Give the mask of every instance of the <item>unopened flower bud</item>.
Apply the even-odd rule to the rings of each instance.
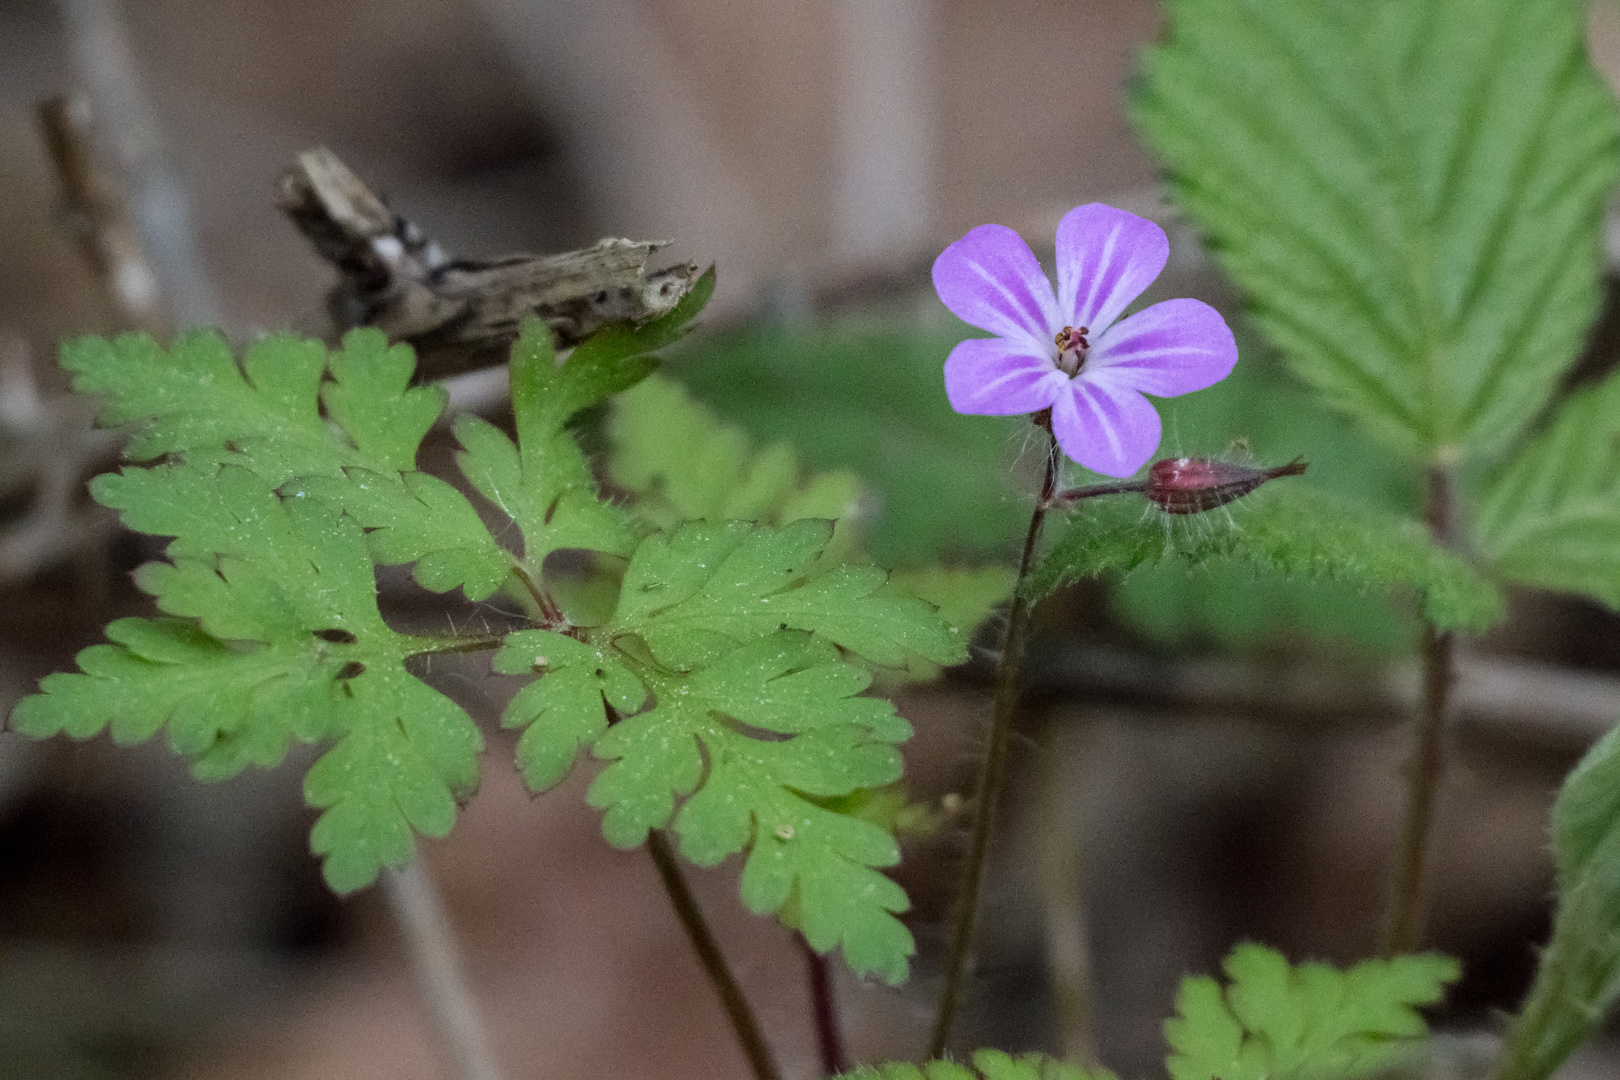
[[[1229,503],[1250,493],[1269,480],[1283,476],[1303,474],[1308,464],[1297,459],[1285,465],[1267,469],[1258,469],[1208,458],[1181,457],[1161,460],[1150,467],[1145,496],[1167,513],[1184,515],[1206,511]]]

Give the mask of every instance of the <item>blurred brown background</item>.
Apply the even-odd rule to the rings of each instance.
[[[273,180],[297,150],[325,143],[454,253],[471,256],[577,247],[606,234],[677,240],[669,256],[719,264],[716,319],[807,306],[830,289],[858,308],[868,281],[897,282],[971,225],[998,220],[1038,237],[1071,205],[1097,198],[1151,208],[1155,171],[1121,116],[1134,53],[1159,23],[1152,0],[137,0],[0,0],[0,408],[4,522],[29,527],[54,453],[38,417],[61,385],[49,359],[63,335],[119,329],[119,315],[62,226],[57,185],[34,120],[38,100],[95,82],[85,28],[110,9],[157,124],[154,171],[183,183],[209,303],[234,336],[304,323],[319,307],[331,275],[270,203]],[[1014,785],[986,914],[980,981],[961,1028],[961,1043],[1062,1050],[1047,988],[1046,932],[1055,885],[1037,872],[1072,857],[1089,911],[1103,1058],[1126,1075],[1158,1075],[1161,1021],[1182,972],[1208,969],[1240,937],[1343,963],[1370,948],[1395,819],[1408,673],[1375,667],[1318,679],[1263,661],[1188,663],[1105,645],[1095,597],[1081,593],[1049,612]],[[445,1075],[395,928],[375,891],[339,902],[324,891],[308,854],[298,765],[201,786],[165,748],[0,738],[0,1077],[432,1078]],[[502,1070],[507,1077],[743,1077],[746,1069],[645,857],[605,846],[579,777],[538,801],[522,794],[477,664],[437,681],[489,725],[484,787],[451,837],[426,852],[455,919]],[[1432,941],[1464,958],[1469,974],[1441,1022],[1455,1033],[1484,1032],[1523,989],[1547,921],[1544,813],[1561,773],[1620,710],[1620,635],[1611,616],[1574,603],[1523,596],[1513,625],[1483,647],[1464,685],[1458,768],[1446,793]],[[144,610],[123,573],[157,551],[90,518],[58,521],[22,558],[0,561],[0,689],[7,707],[119,615]],[[843,1015],[858,1059],[912,1056],[922,1048],[958,838],[949,831],[909,847],[903,868],[922,952],[912,984],[899,992],[839,979]],[[800,955],[784,931],[741,910],[730,867],[693,876],[791,1078],[816,1071]],[[973,667],[900,699],[920,735],[907,754],[919,797],[965,790],[984,712],[984,672]],[[1620,72],[1620,16],[1594,8],[1594,54]],[[1620,1075],[1600,1046],[1567,1075]],[[1195,247],[1180,241],[1180,273],[1205,276]]]

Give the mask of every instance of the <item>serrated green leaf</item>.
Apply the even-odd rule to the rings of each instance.
[[[1376,590],[1404,586],[1422,594],[1424,615],[1442,629],[1483,630],[1501,619],[1504,605],[1497,589],[1458,557],[1436,545],[1418,524],[1338,502],[1300,483],[1279,482],[1233,504],[1230,517],[1212,511],[1175,521],[1131,497],[1091,500],[1099,505],[1077,511],[1027,582],[1030,596],[1041,597],[1061,585],[1106,571],[1124,571],[1176,560],[1195,567],[1206,562],[1231,560],[1256,565],[1288,577],[1338,579]]]
[[[818,561],[832,534],[832,522],[803,518],[778,530],[747,522],[692,522],[669,534],[650,537],[632,555],[613,622],[614,632],[639,634],[662,664],[687,671],[727,652],[738,643],[784,628],[811,630],[877,664],[896,666],[913,654],[940,664],[965,660],[964,635],[948,626],[925,602],[885,588],[887,575],[874,567],[826,566]]]
[[[1313,962],[1291,967],[1279,953],[1254,944],[1239,945],[1223,965],[1231,982],[1225,989],[1207,976],[1184,979],[1178,999],[1178,1015],[1164,1024],[1172,1052],[1166,1064],[1173,1080],[1324,1080],[1371,1075],[1389,1068],[1416,1049],[1427,1028],[1415,1008],[1439,1002],[1445,985],[1459,977],[1458,964],[1449,958],[1430,954],[1365,961],[1344,972]]]
[[[555,641],[536,641],[582,669],[624,664],[652,689],[657,702],[651,710],[621,721],[595,740],[593,753],[612,762],[590,786],[589,803],[605,810],[604,833],[617,847],[635,846],[671,820],[685,858],[709,866],[746,849],[741,896],[756,914],[788,911],[818,952],[840,946],[856,972],[875,972],[894,984],[903,980],[914,947],[909,933],[893,914],[909,907],[903,890],[873,869],[899,860],[895,840],[879,827],[816,805],[812,798],[838,796],[897,780],[902,765],[894,744],[909,737],[910,728],[886,700],[856,696],[870,684],[870,672],[840,660],[833,646],[810,634],[789,629],[749,642],[690,675],[667,675],[626,656],[557,648]],[[600,708],[599,700],[590,704],[568,702],[572,718]],[[564,739],[574,736],[563,720]],[[583,727],[596,728],[593,714]]]
[[[861,485],[853,472],[841,471],[805,476],[796,451],[785,440],[756,451],[742,429],[721,423],[712,411],[694,400],[677,381],[654,375],[615,400],[609,428],[615,449],[609,463],[613,483],[637,495],[636,513],[666,530],[693,519],[746,519],[781,525],[809,516],[843,521],[855,510]],[[844,555],[853,543],[841,526],[839,534]]]
[[[50,675],[12,716],[17,729],[39,737],[62,732],[85,738],[109,727],[119,741],[140,741],[167,724],[170,742],[205,777],[229,776],[249,764],[274,765],[292,740],[338,739],[310,771],[305,790],[310,803],[325,810],[311,837],[332,887],[346,891],[369,883],[383,865],[399,865],[410,857],[410,828],[441,836],[453,821],[455,802],[474,786],[481,737],[467,714],[405,671],[405,658],[434,644],[395,633],[378,613],[372,564],[359,523],[323,500],[276,493],[258,473],[236,465],[171,464],[99,477],[92,490],[105,504],[121,510],[131,528],[175,538],[168,548],[170,563],[149,563],[137,573],[137,581],[173,619],[117,621],[108,628],[115,645],[91,647],[80,654],[81,673]]]
[[[1445,462],[1503,447],[1536,415],[1579,350],[1597,306],[1601,208],[1620,167],[1614,102],[1586,59],[1581,4],[1557,0],[1171,0],[1168,39],[1148,54],[1131,115],[1169,167],[1174,197],[1204,231],[1229,274],[1250,294],[1261,325],[1301,375],[1392,446],[1425,461]]]
[[[864,1066],[840,1075],[846,1080],[1115,1080],[1115,1074],[1104,1068],[1086,1068],[1040,1054],[1012,1055],[1000,1050],[977,1050],[972,1056],[972,1067],[951,1061],[934,1061],[920,1067],[910,1063],[890,1063],[874,1066]]]
[[[1474,530],[1481,553],[1502,576],[1523,584],[1586,595],[1620,609],[1620,375],[1611,375],[1602,382],[1574,394],[1560,405],[1550,423],[1495,476],[1479,501]]]
[[[1568,776],[1555,801],[1552,817],[1553,852],[1558,873],[1557,905],[1551,941],[1541,954],[1537,975],[1523,1009],[1509,1031],[1501,1063],[1495,1076],[1500,1080],[1543,1080],[1553,1074],[1575,1049],[1596,1031],[1620,999],[1620,728],[1600,739]]]

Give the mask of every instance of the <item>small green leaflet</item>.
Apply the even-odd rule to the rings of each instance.
[[[1173,193],[1253,303],[1260,325],[1306,380],[1401,453],[1428,462],[1452,462],[1505,447],[1541,409],[1582,346],[1598,302],[1601,210],[1620,169],[1620,130],[1611,96],[1586,59],[1583,6],[1566,0],[1170,0],[1166,42],[1148,52],[1132,111],[1136,124],[1170,169]]]
[[[887,574],[871,566],[826,566],[818,560],[832,536],[832,522],[803,518],[777,531],[748,522],[691,522],[672,533],[652,536],[637,549],[627,569],[611,632],[636,634],[647,643],[660,664],[687,671],[723,655],[740,642],[777,629],[807,629],[879,665],[898,666],[911,654],[941,664],[959,663],[967,657],[962,634],[939,618],[928,603],[886,588]]]
[[[1379,1073],[1417,1049],[1427,1027],[1415,1008],[1440,1001],[1444,986],[1458,977],[1460,969],[1454,959],[1430,954],[1365,961],[1343,972],[1315,962],[1291,967],[1280,954],[1258,945],[1238,945],[1223,965],[1231,983],[1224,989],[1209,976],[1184,979],[1178,998],[1178,1016],[1164,1023],[1172,1053],[1166,1062],[1172,1080],[1336,1080]]]
[[[1554,804],[1552,819],[1553,851],[1558,872],[1557,905],[1551,941],[1541,953],[1538,971],[1525,1005],[1509,1031],[1497,1080],[1545,1080],[1599,1028],[1620,998],[1620,730],[1614,730],[1597,743],[1568,776]]]
[[[1418,524],[1336,501],[1302,484],[1276,485],[1234,503],[1230,518],[1213,511],[1191,517],[1202,520],[1170,520],[1158,511],[1144,511],[1141,500],[1116,497],[1077,512],[1027,582],[1031,596],[1040,597],[1063,584],[1111,570],[1122,572],[1173,560],[1195,566],[1212,560],[1246,562],[1291,578],[1344,580],[1367,588],[1408,587],[1422,594],[1425,616],[1442,629],[1484,630],[1502,618],[1503,602],[1497,589],[1458,557],[1436,545]]]
[[[593,782],[587,799],[606,811],[604,833],[617,847],[635,846],[672,817],[683,856],[700,865],[713,865],[747,848],[741,884],[743,901],[756,913],[782,912],[818,952],[840,946],[855,972],[875,972],[891,983],[903,982],[914,946],[909,931],[892,916],[910,906],[901,888],[872,869],[897,863],[900,851],[891,835],[873,824],[820,807],[811,798],[842,795],[898,780],[902,764],[893,744],[910,736],[910,728],[887,700],[856,696],[870,684],[870,672],[841,660],[833,646],[801,631],[782,631],[750,643],[693,674],[671,677],[641,668],[658,701],[652,710],[621,721],[595,742],[594,754],[613,762]],[[688,796],[675,814],[676,797]]]
[[[114,645],[93,646],[80,654],[81,673],[52,675],[12,715],[16,729],[39,738],[62,732],[83,738],[109,727],[119,742],[143,741],[166,724],[173,749],[193,758],[199,776],[230,776],[248,764],[277,765],[292,740],[337,739],[306,778],[306,798],[324,811],[311,838],[332,888],[345,892],[371,883],[382,866],[400,866],[412,856],[412,830],[442,837],[453,824],[456,803],[474,788],[481,736],[465,712],[406,672],[404,659],[437,644],[397,634],[386,626],[377,609],[372,563],[359,524],[319,499],[280,496],[257,474],[241,466],[175,464],[100,476],[93,488],[99,500],[122,511],[132,529],[175,537],[167,552],[172,562],[142,566],[136,580],[173,619],[120,619],[107,630]]]
[[[1479,503],[1474,530],[1482,554],[1500,575],[1522,584],[1588,595],[1613,608],[1620,608],[1620,375],[1611,375],[1602,382],[1575,393],[1558,407],[1550,424],[1514,456],[1487,487]]]
[[[617,649],[598,647],[555,632],[536,630],[509,634],[492,662],[493,671],[504,674],[544,676],[527,684],[514,696],[503,713],[503,727],[525,727],[516,750],[517,763],[529,788],[538,794],[565,778],[582,747],[588,747],[609,727],[603,700],[620,714],[636,713],[646,701],[647,691],[639,679],[620,662]]]
[[[1083,1067],[1039,1054],[1014,1056],[998,1050],[977,1050],[972,1056],[972,1066],[950,1061],[934,1061],[920,1066],[909,1063],[890,1063],[874,1066],[863,1066],[842,1075],[847,1080],[1115,1080],[1115,1075],[1107,1069]]]
[[[581,448],[564,426],[574,413],[638,382],[652,371],[657,361],[644,353],[606,354],[581,344],[561,366],[555,360],[550,329],[537,319],[526,320],[512,352],[511,375],[517,446],[493,425],[471,415],[459,418],[454,431],[465,448],[457,457],[459,467],[473,485],[517,524],[524,539],[524,559],[537,571],[551,551],[577,547],[628,556],[639,536],[630,517],[615,505],[599,500],[596,483]]]

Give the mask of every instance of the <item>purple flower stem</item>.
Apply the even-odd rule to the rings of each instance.
[[[795,934],[806,959],[816,1038],[823,1075],[834,1078],[850,1070],[837,1012],[831,967],[826,956],[816,952],[801,934]]]
[[[1048,508],[1095,497],[1117,494],[1134,493],[1145,493],[1150,488],[1147,480],[1139,481],[1123,481],[1093,484],[1064,490],[1055,493],[1049,501]]]
[[[1386,957],[1415,951],[1421,943],[1426,915],[1426,872],[1438,794],[1447,766],[1447,731],[1451,693],[1455,678],[1455,640],[1452,632],[1442,632],[1425,619],[1422,642],[1422,706],[1406,771],[1407,792],[1384,922],[1379,943],[1379,954]],[[1425,519],[1435,540],[1443,546],[1452,544],[1452,499],[1450,474],[1444,467],[1431,468]]]
[[[1047,511],[1057,490],[1058,446],[1052,435],[1051,409],[1035,413],[1032,421],[1047,434],[1045,473],[1025,539],[995,680],[990,738],[973,800],[973,820],[969,850],[956,904],[944,973],[945,977],[929,1045],[929,1060],[943,1056],[958,1008],[975,932],[978,906],[995,813],[1005,783],[1010,732],[1019,701],[1020,675],[1032,608],[1024,590]]]

